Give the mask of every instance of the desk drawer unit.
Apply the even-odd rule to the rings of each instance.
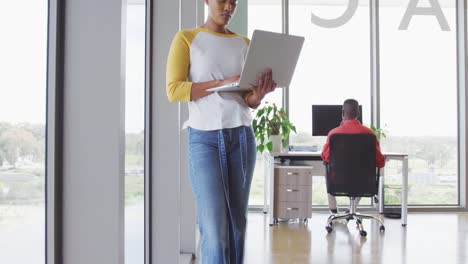
[[[290,167],[284,166],[286,167],[279,167],[274,169],[275,181],[275,185],[301,186],[312,186],[312,170],[305,167],[298,168]]]
[[[311,216],[311,205],[310,203],[298,202],[280,202],[276,204],[275,203],[275,208],[274,212],[275,218],[286,219],[294,219],[298,218],[301,219],[310,218]]]
[[[311,217],[311,202],[312,180],[312,167],[304,166],[299,167],[289,166],[279,166],[274,168],[274,208],[273,210],[274,218],[278,219],[306,219]]]
[[[311,203],[311,186],[299,186],[277,185],[275,188],[276,193],[275,194],[275,203],[284,202],[306,202]]]

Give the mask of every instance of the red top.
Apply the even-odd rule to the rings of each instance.
[[[326,143],[323,148],[321,156],[325,162],[329,162],[330,153],[329,152],[329,140],[330,136],[337,133],[352,134],[373,134],[375,135],[373,131],[369,128],[365,126],[361,125],[358,119],[354,119],[352,120],[348,120],[344,121],[342,125],[338,127],[331,130],[328,134],[327,138]],[[385,166],[385,159],[381,152],[379,142],[376,137],[376,165],[379,169]]]

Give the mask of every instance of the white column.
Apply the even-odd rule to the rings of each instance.
[[[179,110],[178,104],[169,102],[166,95],[165,80],[167,55],[173,38],[179,28],[179,1],[147,1],[150,5],[151,13],[147,20],[151,30],[147,55],[150,59],[149,66],[149,72],[146,76],[149,82],[149,86],[147,90],[150,102],[146,109],[151,125],[146,127],[149,133],[149,150],[146,157],[150,164],[146,168],[146,172],[151,180],[148,184],[151,189],[150,197],[151,201],[149,210],[150,230],[150,253],[151,259],[149,264],[159,264],[178,263],[180,251],[180,230],[179,226],[180,218],[180,159]]]
[[[124,52],[122,26],[125,20],[124,3],[120,1],[108,0],[97,1],[91,0],[68,0],[57,15],[64,19],[63,34],[58,35],[64,43],[62,49],[57,51],[64,60],[56,62],[56,66],[49,60],[49,92],[54,90],[55,94],[49,93],[48,104],[63,105],[62,109],[48,105],[48,139],[55,142],[55,156],[48,148],[48,165],[56,162],[53,176],[59,184],[48,190],[48,198],[55,198],[54,204],[60,207],[56,212],[63,212],[57,217],[60,239],[64,242],[57,249],[55,263],[80,264],[124,264],[124,96]],[[54,1],[51,7],[59,3],[64,1]],[[50,192],[61,195],[54,197]],[[58,82],[53,82],[50,78],[55,78]]]
[[[180,249],[181,253],[195,255],[197,246],[196,235],[197,224],[196,220],[197,218],[195,201],[189,180],[188,169],[188,149],[187,130],[181,130],[180,131],[180,210]],[[181,0],[181,14],[180,25],[181,29],[193,28],[197,26],[197,21],[199,16],[203,17],[203,1]],[[179,127],[181,129],[183,124],[188,118],[188,110],[187,103],[179,103],[180,115]],[[196,2],[201,2],[202,4],[200,10]]]

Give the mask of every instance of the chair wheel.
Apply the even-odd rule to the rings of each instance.
[[[304,224],[307,224],[308,223],[308,219],[306,218],[304,218],[303,221]]]
[[[379,229],[381,232],[385,232],[385,228],[382,224],[382,227],[381,225]]]
[[[278,219],[276,218],[274,218],[273,221],[274,224],[277,224],[278,223]]]
[[[366,237],[367,236],[367,232],[363,230],[362,231],[361,229],[360,234],[362,237]]]
[[[327,233],[331,233],[333,229],[331,228],[333,227],[327,226],[326,227]]]

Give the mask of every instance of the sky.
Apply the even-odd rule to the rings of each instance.
[[[0,41],[0,121],[18,122],[45,123],[46,70],[47,2],[34,0],[14,1],[0,0],[0,34],[2,41]]]
[[[46,78],[47,44],[47,1],[30,0],[14,1],[0,0],[0,34],[2,38],[0,45],[0,122],[9,122],[14,123],[27,122],[39,124],[45,124],[46,116]],[[144,5],[132,5],[127,8],[127,21],[126,94],[126,132],[140,132],[144,126],[144,11]]]

